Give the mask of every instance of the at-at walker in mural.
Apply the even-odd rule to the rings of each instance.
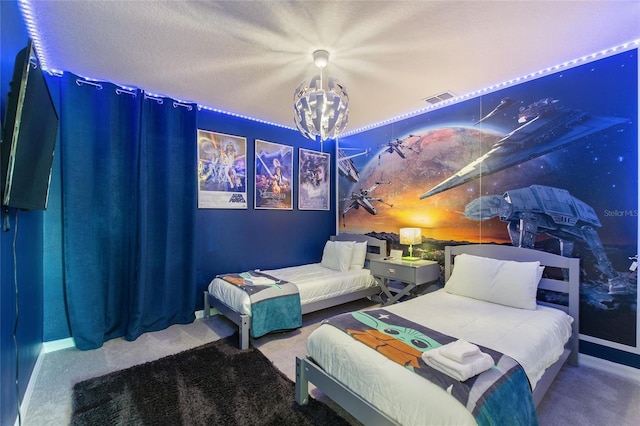
[[[593,208],[580,200],[574,197],[567,191],[559,188],[537,185],[533,185],[527,188],[509,190],[502,195],[491,195],[479,197],[465,206],[465,217],[475,220],[485,220],[498,216],[502,222],[508,222],[507,228],[513,245],[518,247],[533,248],[537,234],[546,234],[559,240],[561,255],[568,257],[572,255],[575,241],[585,241],[596,260],[596,267],[608,281],[608,294],[626,294],[631,292],[631,285],[625,277],[615,271],[609,260],[596,230],[601,224]]]

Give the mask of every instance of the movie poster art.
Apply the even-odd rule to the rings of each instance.
[[[362,233],[386,238],[392,248],[408,249],[400,244],[397,235],[401,227],[420,227],[424,243],[412,247],[417,256],[438,260],[446,245],[470,243],[502,244],[530,248],[581,259],[580,310],[580,340],[640,354],[637,308],[638,281],[638,49],[633,49],[549,74],[367,131],[340,139],[338,149],[338,219],[341,232]]]
[[[293,147],[265,141],[255,139],[255,209],[271,209],[292,210],[293,203],[292,199],[293,151]]]
[[[299,148],[299,187],[298,206],[299,210],[330,210],[330,154]]]
[[[218,133],[198,129],[198,208],[223,209],[247,209],[246,170],[246,138]]]

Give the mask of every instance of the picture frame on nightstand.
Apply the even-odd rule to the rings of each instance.
[[[397,250],[394,249],[390,250],[390,258],[392,259],[396,259],[398,260],[402,258],[403,254],[403,250]]]

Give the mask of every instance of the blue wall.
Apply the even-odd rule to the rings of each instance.
[[[14,209],[2,210],[1,219],[9,223],[10,231],[0,230],[0,371],[1,377],[0,424],[6,425],[13,424],[17,416],[18,392],[22,399],[42,345],[43,329],[42,309],[43,305],[43,213],[18,211]],[[0,95],[2,107],[2,117],[4,117],[6,99],[12,75],[15,56],[19,50],[26,46],[28,38],[16,2],[0,1],[1,30],[0,45],[1,58]],[[14,336],[18,348],[17,352],[14,342]],[[16,387],[16,376],[19,382]]]

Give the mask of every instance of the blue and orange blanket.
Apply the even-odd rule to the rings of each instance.
[[[257,338],[271,332],[294,329],[302,326],[301,304],[298,289],[295,284],[275,278],[259,271],[251,271],[239,274],[224,274],[217,277],[239,287],[247,293],[251,302],[251,336]],[[249,285],[244,278],[263,277],[273,280],[274,284],[260,285]]]
[[[501,353],[485,347],[479,346],[482,352],[489,354],[494,360],[495,365],[488,370],[463,382],[457,380],[427,365],[421,357],[422,353],[455,341],[456,339],[403,318],[383,309],[360,311],[338,315],[325,321],[345,332],[355,339],[384,355],[388,358],[443,388],[465,406],[472,414],[479,425],[537,425],[537,418],[530,385],[523,368],[513,359]]]

